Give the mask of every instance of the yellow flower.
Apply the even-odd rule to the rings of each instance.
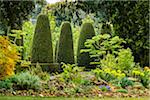
[[[144,66],[144,70],[149,70],[149,67],[146,66],[145,68]]]

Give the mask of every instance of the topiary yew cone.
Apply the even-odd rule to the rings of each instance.
[[[35,31],[33,40],[32,49],[31,62],[34,63],[38,63],[36,62],[43,63],[53,63],[53,54],[52,43],[51,34],[49,20],[47,15],[41,14],[40,16],[39,14],[37,21]]]
[[[82,26],[79,39],[78,44],[77,59],[78,66],[81,66],[90,67],[90,63],[92,60],[89,55],[89,53],[85,52],[84,53],[80,53],[81,48],[82,49],[86,49],[85,45],[83,44],[85,43],[87,39],[91,39],[94,35],[95,37],[95,32],[93,27],[91,23],[84,23]]]
[[[72,33],[71,26],[69,22],[64,22],[62,25],[61,30],[59,42],[57,53],[57,55],[56,59],[58,60],[55,60],[59,63],[63,62],[66,63],[73,64],[74,62],[74,55],[73,42],[73,38]]]

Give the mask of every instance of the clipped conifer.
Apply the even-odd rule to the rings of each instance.
[[[85,43],[87,39],[92,39],[92,37],[96,35],[95,34],[94,28],[91,23],[84,23],[82,26],[79,39],[78,42],[78,47],[77,56],[77,60],[78,66],[80,66],[91,67],[90,62],[94,60],[92,59],[91,59],[88,52],[86,52],[80,53],[81,48],[82,49],[86,49],[85,45],[83,44]]]
[[[59,63],[63,62],[66,63],[73,64],[74,62],[74,55],[73,42],[73,38],[72,33],[71,26],[69,22],[64,22],[61,27],[61,31],[59,41],[58,49],[57,51],[57,55],[56,59],[58,60],[55,60]]]
[[[43,63],[53,63],[53,54],[52,43],[51,34],[49,20],[47,15],[41,14],[40,16],[39,14],[37,21],[34,35],[33,40],[32,49],[31,62],[34,63],[38,63],[36,62]]]

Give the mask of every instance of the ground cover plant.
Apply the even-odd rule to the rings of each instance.
[[[109,98],[121,98],[125,97],[134,98],[150,97],[150,68],[148,64],[148,55],[147,50],[149,50],[148,40],[147,36],[148,30],[147,24],[148,20],[148,11],[146,1],[101,1],[97,0],[91,1],[87,0],[83,1],[74,0],[76,1],[64,1],[53,4],[48,4],[43,0],[38,2],[36,1],[26,8],[31,10],[26,12],[24,18],[22,12],[17,11],[17,14],[20,13],[18,19],[13,14],[12,18],[15,17],[11,22],[10,17],[6,18],[10,12],[5,9],[6,2],[14,7],[17,7],[15,3],[0,1],[0,5],[2,8],[2,19],[0,19],[0,44],[0,98],[4,98],[7,96],[11,96],[15,98],[22,98],[20,96],[29,96],[28,99],[31,99],[38,95],[40,99],[47,97],[59,99],[70,98],[77,98],[81,99],[88,98],[102,99]],[[30,16],[31,21],[24,21],[28,15],[32,10],[34,11]],[[25,6],[19,1],[15,1],[20,5],[15,9],[20,9]],[[34,10],[33,9],[32,5],[36,5]],[[114,9],[110,10],[110,8],[116,8]],[[120,4],[122,6],[116,6]]]

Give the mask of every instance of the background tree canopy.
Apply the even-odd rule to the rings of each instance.
[[[118,35],[119,36],[127,41],[127,43],[124,47],[129,47],[132,49],[134,57],[136,62],[140,62],[142,66],[150,65],[149,64],[149,55],[148,57],[149,49],[149,8],[148,1],[113,1],[90,0],[78,1],[80,0],[73,2],[61,2],[54,4],[49,5],[46,7],[46,11],[48,11],[52,12],[55,17],[56,15],[56,21],[58,26],[60,25],[62,21],[67,21],[65,20],[72,22],[77,25],[81,25],[82,21],[82,19],[86,17],[86,15],[93,13],[95,15],[91,17],[94,21],[95,27],[98,27],[95,25],[99,25],[97,23],[105,22],[109,22],[113,24],[113,27],[115,32],[114,36]]]
[[[21,29],[22,25],[21,27],[23,20],[29,19],[28,18],[28,16],[32,11],[35,7],[35,5],[34,1],[10,1],[1,0],[0,3],[0,9],[1,7],[0,12],[1,12],[0,15],[0,21],[3,25],[8,26],[9,26],[13,29]]]

